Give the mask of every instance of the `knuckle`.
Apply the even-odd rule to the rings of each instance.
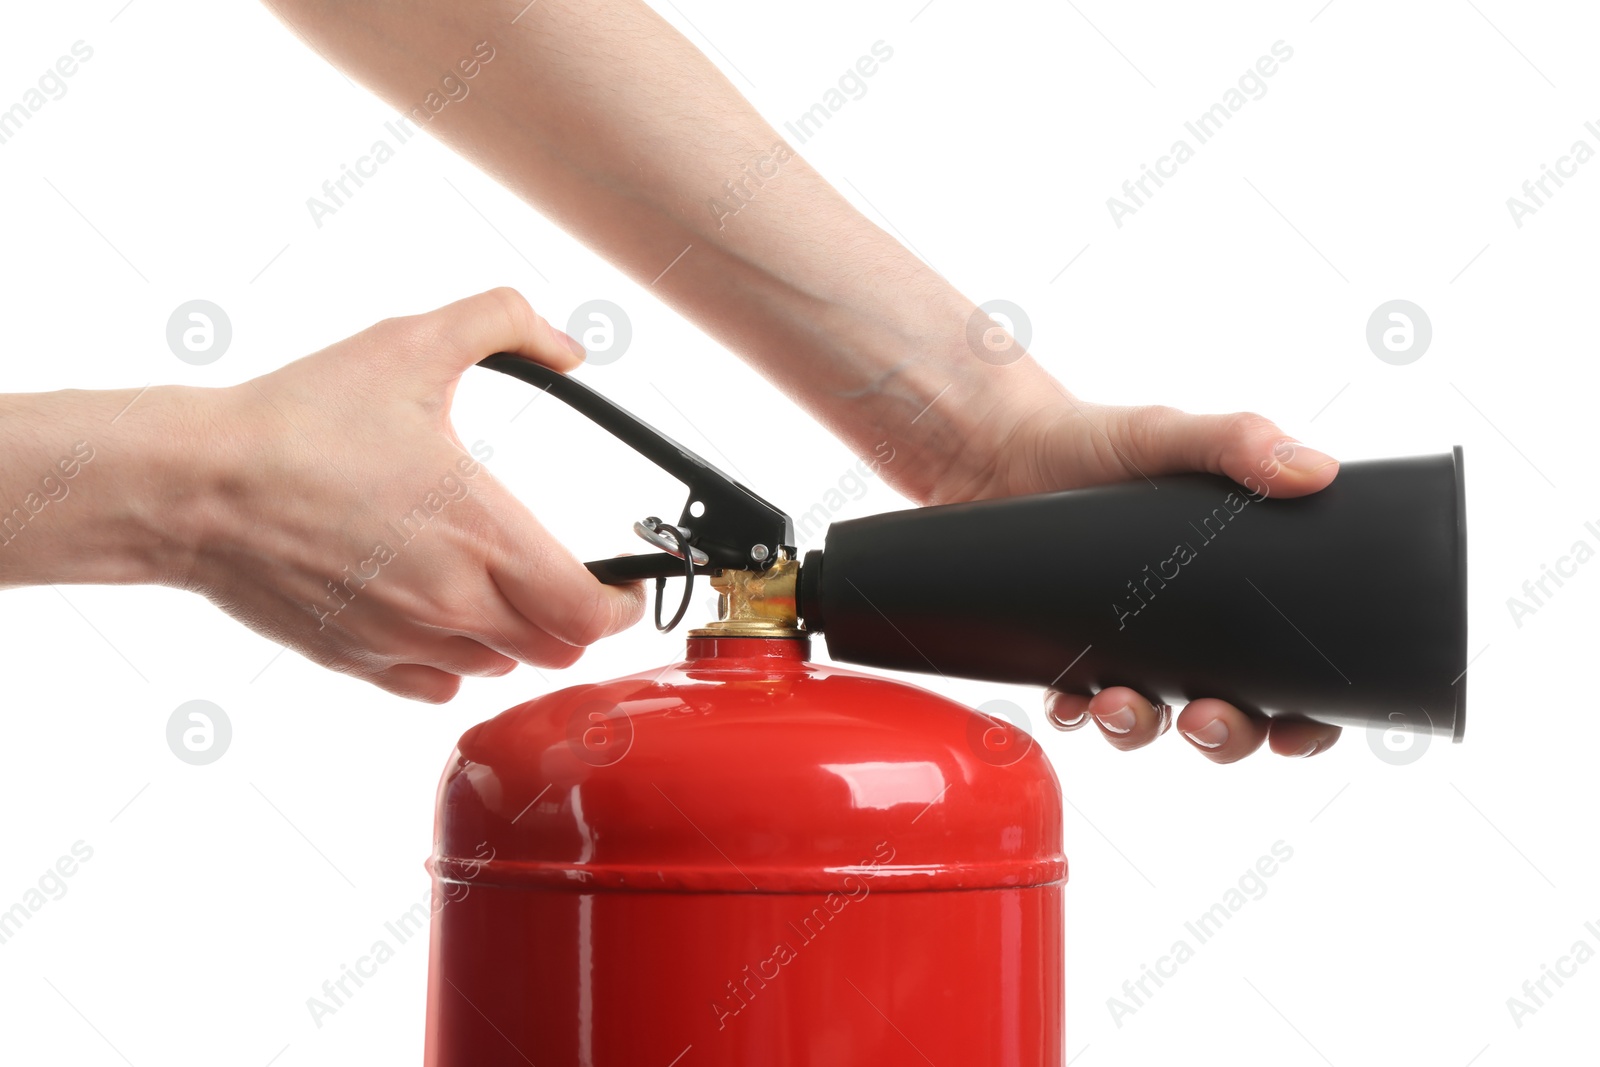
[[[1228,435],[1236,439],[1253,439],[1278,433],[1276,425],[1269,419],[1255,412],[1238,412],[1225,417],[1224,428]]]
[[[378,357],[392,368],[404,368],[415,364],[450,341],[442,324],[432,313],[384,319],[372,329]]]
[[[595,596],[589,599],[587,606],[579,610],[569,622],[561,638],[574,645],[585,646],[592,644],[607,636],[611,631],[614,618],[610,598]]]
[[[515,661],[543,666],[539,649],[548,641],[547,635],[537,627],[530,624],[516,625],[508,623],[503,634],[496,634],[502,637],[509,647],[510,653]]]
[[[484,296],[494,303],[505,317],[515,335],[526,335],[531,332],[538,318],[528,300],[517,289],[502,286],[488,291]]]
[[[454,599],[444,600],[426,616],[432,625],[446,632],[478,640],[490,636],[484,618],[471,608],[461,604]]]
[[[1167,426],[1183,417],[1186,413],[1177,407],[1161,404],[1143,406],[1136,409],[1140,416],[1140,421],[1150,423],[1160,427]]]
[[[380,321],[373,328],[374,334],[391,346],[406,349],[420,346],[437,336],[437,326],[429,314],[390,317]]]
[[[447,703],[459,692],[461,681],[459,677],[449,676],[450,677],[430,681],[417,686],[417,699],[430,704],[440,704]]]
[[[541,652],[534,661],[537,666],[546,667],[553,669],[563,669],[571,666],[579,660],[584,652],[583,648],[573,645],[561,644],[552,646],[546,651]]]
[[[390,316],[377,321],[370,326],[365,332],[376,338],[387,339],[403,334],[412,328],[417,316]]]
[[[410,673],[389,668],[375,673],[366,679],[380,688],[403,698],[431,703],[440,703],[450,698],[448,694],[441,696],[439,687],[436,681],[419,679]]]
[[[1162,444],[1169,438],[1175,426],[1186,414],[1179,409],[1165,405],[1148,405],[1128,409],[1128,417],[1123,421],[1121,437],[1127,445],[1137,456],[1150,456],[1158,453]]]
[[[493,678],[503,676],[506,672],[503,664],[480,659],[475,659],[460,664],[456,669],[464,676],[479,678]]]
[[[495,651],[486,647],[481,647],[472,651],[466,656],[463,664],[464,672],[476,677],[501,677],[515,667],[515,662]]]
[[[370,681],[377,675],[381,674],[390,664],[386,658],[371,650],[359,647],[350,647],[321,659],[322,665],[333,672]]]
[[[610,632],[614,633],[632,627],[644,618],[647,605],[647,597],[642,582],[626,587],[626,595],[613,602],[618,605],[614,611],[615,624]]]

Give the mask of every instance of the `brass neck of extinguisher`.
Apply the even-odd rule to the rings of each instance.
[[[726,569],[709,580],[718,593],[718,619],[688,632],[689,637],[738,637],[803,638],[808,635],[798,625],[796,594],[799,566],[798,560],[781,558],[764,571]]]

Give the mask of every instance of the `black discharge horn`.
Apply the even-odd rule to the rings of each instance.
[[[1287,715],[1340,725],[1381,725],[1462,737],[1467,663],[1466,546],[1462,450],[1444,454],[1346,463],[1331,486],[1307,497],[1272,498],[1269,480],[1245,487],[1215,475],[1189,474],[1087,489],[908,510],[836,523],[828,529],[823,549],[804,555],[798,605],[808,630],[823,631],[832,659],[877,667],[1087,692],[1122,684],[1164,703],[1212,696],[1269,716]]]

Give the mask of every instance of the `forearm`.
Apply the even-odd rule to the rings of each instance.
[[[201,486],[196,477],[193,439],[184,446],[181,393],[193,391],[155,388],[146,390],[78,391],[0,396],[0,587],[53,583],[173,582],[181,578],[187,554],[184,531]]]
[[[700,53],[642,3],[585,3],[580,0],[481,0],[477,2],[268,0],[282,18],[317,49],[403,111],[416,107],[482,41],[494,52],[464,84],[467,95],[432,115],[424,108],[415,120],[653,290],[757,368],[861,454],[888,440],[907,460],[885,474],[912,497],[930,498],[949,461],[994,425],[994,408],[1028,402],[1050,386],[1030,359],[999,368],[975,358],[965,336],[973,306],[932,270],[862,216],[797,155]]]

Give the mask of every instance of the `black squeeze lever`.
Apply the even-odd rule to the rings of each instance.
[[[656,622],[660,629],[669,630],[681,619],[687,607],[693,575],[731,569],[766,569],[782,550],[792,559],[795,554],[793,525],[790,516],[714,466],[579,381],[553,369],[507,352],[485,357],[478,365],[514,377],[555,396],[686,485],[690,493],[676,526],[652,518],[637,528],[644,537],[667,551],[587,562],[585,566],[604,584],[622,584],[650,578],[657,578]],[[666,578],[681,575],[687,579],[683,600],[671,622],[661,625],[661,595]]]

